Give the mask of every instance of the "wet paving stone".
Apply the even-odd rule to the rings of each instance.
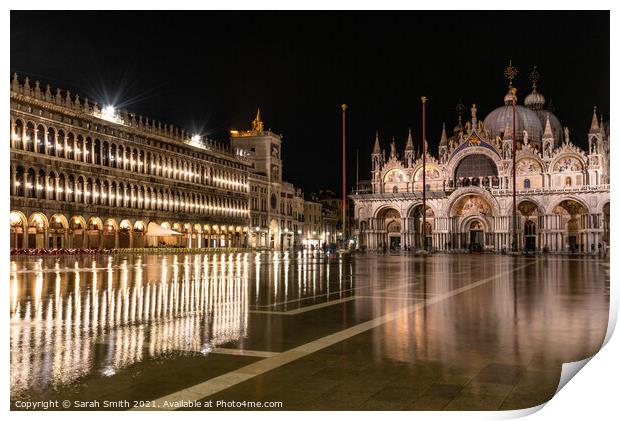
[[[326,259],[317,254],[269,253],[209,253],[192,255],[134,255],[18,258],[10,265],[11,400],[73,399],[92,400],[154,400],[171,396],[185,396],[201,401],[282,401],[281,410],[462,410],[517,409],[541,404],[554,396],[563,362],[585,359],[599,350],[606,330],[609,304],[607,267],[602,259],[549,256],[540,259],[492,255],[360,255]]]

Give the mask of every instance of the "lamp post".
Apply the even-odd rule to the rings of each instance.
[[[342,111],[342,221],[343,243],[345,242],[347,237],[346,218],[346,111],[348,107],[345,103],[341,105]]]
[[[512,251],[516,252],[518,248],[517,225],[516,185],[516,108],[517,99],[516,95],[517,91],[513,86],[513,81],[518,73],[518,71],[512,64],[511,59],[508,68],[505,70],[504,75],[509,81],[509,94],[511,95],[512,109],[512,187],[512,196],[513,200],[512,219]]]
[[[426,124],[425,117],[426,119],[425,105],[428,97],[423,96],[421,97],[422,105],[422,185],[422,225],[421,229],[422,235],[422,247],[426,252],[426,183],[426,139]]]
[[[513,124],[512,143],[512,180],[513,190],[512,194],[513,198],[513,207],[512,211],[513,215],[512,221],[513,225],[513,230],[512,249],[515,253],[518,249],[517,222],[517,215],[516,192],[516,100],[517,102],[516,92],[517,92],[516,88],[512,87],[511,89],[512,97]]]

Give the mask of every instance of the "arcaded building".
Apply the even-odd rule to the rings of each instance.
[[[11,248],[119,248],[170,245],[196,248],[213,247],[247,247],[250,221],[248,172],[250,165],[242,151],[204,139],[167,124],[110,107],[103,107],[69,92],[33,84],[26,78],[20,80],[16,75],[12,78],[10,92],[10,115],[11,135],[10,162]]]
[[[422,228],[422,158],[415,150],[413,138],[410,131],[403,153],[399,153],[393,139],[389,151],[383,150],[377,134],[372,155],[372,178],[365,188],[358,188],[350,197],[355,203],[354,233],[358,247],[371,249],[386,248],[419,248],[424,244],[438,250],[472,248],[498,251],[512,248],[513,186],[512,141],[516,142],[516,170],[517,232],[519,249],[584,252],[601,252],[609,243],[610,187],[610,127],[594,107],[593,115],[583,117],[591,120],[586,151],[571,142],[569,128],[563,126],[538,88],[540,76],[535,68],[530,76],[532,90],[521,105],[516,106],[516,139],[513,139],[513,103],[512,78],[503,105],[490,112],[483,120],[478,117],[476,104],[472,105],[467,121],[463,118],[464,106],[457,106],[457,124],[449,135],[444,123],[439,144],[438,156],[426,153],[426,227]]]

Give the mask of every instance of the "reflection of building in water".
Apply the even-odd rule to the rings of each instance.
[[[607,282],[599,274],[600,263],[596,259],[591,262],[552,258],[530,264],[525,268],[511,260],[495,260],[481,264],[479,260],[439,256],[422,264],[409,263],[393,278],[376,266],[370,266],[362,279],[371,285],[376,296],[385,298],[368,302],[372,318],[391,313],[397,314],[394,320],[371,332],[373,358],[411,363],[429,361],[442,367],[463,366],[474,367],[489,356],[523,366],[530,365],[535,357],[539,367],[551,368],[560,367],[563,362],[579,360],[590,356],[598,350],[606,333],[609,297],[605,292]],[[461,294],[453,295],[454,290],[467,284],[472,277],[477,280],[494,277],[489,283]],[[360,303],[354,309],[361,316],[368,310]],[[546,282],[524,282],[525,279],[544,279]],[[578,294],[580,298],[566,299],[572,294]],[[399,277],[411,282],[398,282]],[[424,296],[428,302],[420,301]]]
[[[444,128],[441,134],[438,159],[427,152],[425,173],[428,207],[422,211],[422,159],[415,149],[411,132],[401,157],[393,140],[388,157],[381,147],[377,134],[372,155],[372,180],[351,196],[355,203],[355,235],[360,247],[374,249],[393,246],[419,247],[424,243],[438,249],[463,248],[473,245],[496,251],[511,247],[512,237],[512,105],[513,97],[510,89],[502,106],[489,113],[484,120],[478,120],[476,105],[472,105],[470,122],[461,121],[465,106],[457,105],[458,121],[451,136]],[[609,183],[610,147],[610,125],[594,110],[588,137],[588,150],[583,150],[571,142],[568,128],[563,130],[560,122],[537,89],[540,76],[535,70],[531,76],[533,90],[525,99],[525,106],[516,106],[516,151],[517,229],[520,249],[578,250],[592,253],[609,244],[610,192]],[[421,227],[425,212],[427,224]]]
[[[254,260],[254,269],[255,281],[250,292],[257,310],[287,311],[346,297],[353,294],[352,263],[344,264],[341,258],[328,263],[318,257],[321,253],[304,250],[296,253],[283,252],[281,256],[277,253],[271,256],[258,253]]]
[[[46,274],[40,260],[35,269],[34,291],[24,285],[21,273],[13,266],[11,276],[11,383],[12,395],[34,388],[62,385],[95,371],[111,376],[118,369],[148,358],[154,358],[169,352],[207,352],[214,346],[239,339],[246,334],[248,305],[248,270],[247,255],[231,254],[218,256],[196,256],[192,262],[187,255],[183,261],[175,257],[162,259],[160,271],[161,279],[153,282],[144,277],[141,258],[130,265],[126,261],[118,268],[113,266],[111,257],[106,269],[88,272],[76,265],[75,270],[65,271],[58,268]]]

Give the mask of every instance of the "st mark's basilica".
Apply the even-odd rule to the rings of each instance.
[[[513,139],[513,87],[514,69],[511,64],[506,73],[510,84],[503,105],[490,112],[484,119],[479,118],[476,104],[472,105],[465,118],[466,106],[457,105],[458,122],[450,134],[444,123],[437,157],[426,151],[426,224],[422,230],[422,157],[416,153],[410,131],[403,153],[399,153],[393,139],[387,152],[382,147],[377,133],[372,154],[372,176],[369,182],[361,183],[350,197],[354,201],[355,225],[352,230],[360,249],[404,248],[417,249],[424,245],[435,250],[474,249],[499,251],[511,249],[513,208],[512,141],[516,142],[516,181],[518,249],[556,252],[566,251],[590,253],[604,251],[609,244],[610,189],[610,126],[594,108],[590,125],[587,135],[589,149],[585,151],[571,142],[570,127],[563,126],[552,107],[538,89],[540,75],[535,67],[529,77],[533,87],[522,105],[516,105],[516,139]]]

